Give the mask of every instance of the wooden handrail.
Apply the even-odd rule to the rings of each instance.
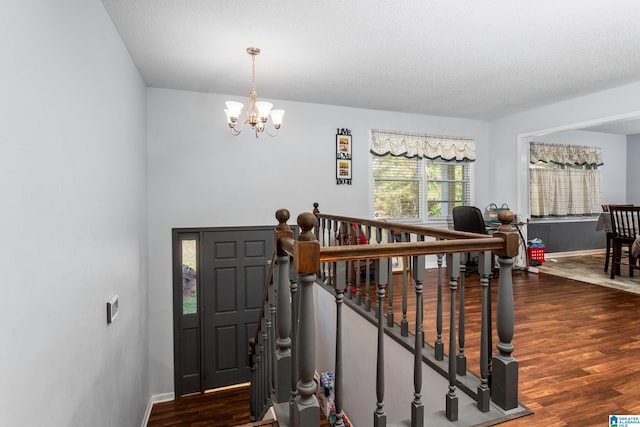
[[[482,237],[472,240],[461,240],[449,241],[443,240],[427,242],[414,242],[383,244],[361,245],[354,245],[323,247],[320,250],[320,262],[333,262],[349,260],[362,260],[378,258],[389,258],[403,256],[413,256],[433,254],[441,254],[472,251],[475,252],[498,250],[504,248],[504,240],[501,238]]]
[[[438,239],[465,239],[482,237],[486,237],[486,235],[474,233],[463,232],[423,226],[391,222],[387,221],[373,220],[319,213],[315,213],[316,218],[362,225],[391,230],[397,233],[410,233],[434,237]]]

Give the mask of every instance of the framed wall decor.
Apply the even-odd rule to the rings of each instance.
[[[338,128],[336,136],[336,184],[339,185],[343,184],[352,185],[352,138],[350,129]]]
[[[351,160],[343,159],[337,159],[337,166],[336,164],[337,172],[337,180],[351,180],[352,176],[351,171]],[[341,184],[340,182],[337,184]],[[350,182],[347,184],[351,184]]]

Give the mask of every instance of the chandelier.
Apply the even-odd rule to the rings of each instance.
[[[256,139],[264,130],[271,136],[276,136],[279,129],[282,123],[282,119],[285,112],[284,110],[272,110],[273,104],[262,101],[256,101],[255,68],[255,58],[260,52],[259,48],[250,47],[245,50],[252,58],[252,84],[250,94],[250,100],[245,119],[239,123],[239,117],[244,106],[242,103],[234,101],[227,101],[225,112],[227,116],[227,120],[232,134],[236,136],[240,134],[244,126],[248,123],[255,131]],[[275,133],[270,132],[266,125],[270,115]]]

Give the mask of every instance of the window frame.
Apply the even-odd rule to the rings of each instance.
[[[405,159],[417,161],[418,176],[417,179],[387,178],[376,178],[374,162],[376,158],[382,159],[388,157],[400,157],[389,154],[382,156],[370,152],[371,158],[371,172],[370,176],[371,188],[371,212],[374,219],[385,219],[393,222],[416,223],[435,225],[444,225],[448,226],[452,221],[451,211],[458,201],[461,205],[469,204],[473,204],[474,172],[474,161],[465,161],[445,160],[441,158],[433,159],[421,157],[407,158]],[[375,200],[377,181],[402,182],[402,181],[409,182],[418,181],[418,208],[417,217],[412,218],[391,216],[386,218],[381,218],[376,215],[376,205]],[[466,193],[466,199],[463,195],[463,200],[429,200],[429,183],[462,183],[463,187],[463,193]],[[462,165],[463,169],[463,177],[461,180],[444,178],[435,180],[429,180],[427,173],[427,165],[431,163],[441,165]],[[453,203],[450,209],[447,206],[447,215],[429,215],[429,202],[437,202],[444,205]]]

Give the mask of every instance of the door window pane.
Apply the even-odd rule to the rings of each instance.
[[[182,280],[183,302],[183,314],[191,314],[197,312],[197,287],[196,278],[197,274],[196,255],[196,240],[182,240]]]

